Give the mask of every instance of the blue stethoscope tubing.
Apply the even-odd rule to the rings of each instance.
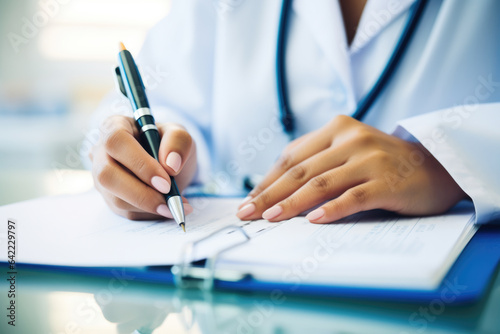
[[[408,46],[416,28],[421,19],[427,0],[417,0],[410,14],[408,21],[394,50],[385,67],[377,80],[369,92],[362,98],[352,116],[354,118],[361,121],[364,118],[376,99],[380,96],[382,91],[387,85]],[[285,56],[289,14],[292,0],[283,0],[279,24],[276,57],[276,72],[278,99],[280,115],[280,119],[285,133],[292,137],[295,129],[295,119],[289,105],[285,65]]]

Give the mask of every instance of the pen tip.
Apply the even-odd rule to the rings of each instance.
[[[183,223],[180,224],[180,225],[182,228],[184,232],[186,232],[185,228],[185,224]]]
[[[122,51],[126,50],[126,49],[123,43],[121,42],[120,41],[119,48],[120,46],[120,51]]]

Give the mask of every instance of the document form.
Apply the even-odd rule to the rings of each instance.
[[[387,288],[430,289],[437,287],[476,230],[471,207],[461,207],[445,215],[426,217],[404,217],[384,212],[368,212],[351,216],[332,224],[311,224],[301,216],[282,223],[276,228],[224,255],[220,262],[219,267],[245,270],[258,279],[278,281],[285,283],[383,287]]]

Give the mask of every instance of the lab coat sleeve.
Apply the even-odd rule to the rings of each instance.
[[[476,215],[476,224],[500,222],[500,132],[497,127],[500,122],[500,103],[486,104],[463,105],[424,114],[400,121],[394,135],[409,140],[418,140],[443,166],[474,203]]]

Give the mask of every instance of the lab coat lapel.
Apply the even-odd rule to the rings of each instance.
[[[330,61],[337,72],[340,80],[346,88],[347,96],[347,104],[351,110],[355,105],[353,90],[350,61],[342,16],[338,1],[326,0],[316,0],[312,2],[309,0],[294,0],[292,7],[294,12],[305,24],[309,28],[319,47],[324,53],[326,58]]]
[[[417,0],[368,0],[363,11],[356,34],[351,44],[350,51],[352,54],[357,52],[360,50],[379,34],[392,22],[408,9]]]
[[[347,100],[346,106],[348,111],[354,111],[357,104],[351,67],[351,55],[361,50],[372,40],[382,33],[384,29],[406,11],[417,0],[368,0],[359,23],[358,30],[349,49],[347,42],[339,0],[316,0],[312,2],[308,0],[293,0],[292,5],[293,11],[302,22],[307,26],[326,58],[330,61],[345,89]]]

